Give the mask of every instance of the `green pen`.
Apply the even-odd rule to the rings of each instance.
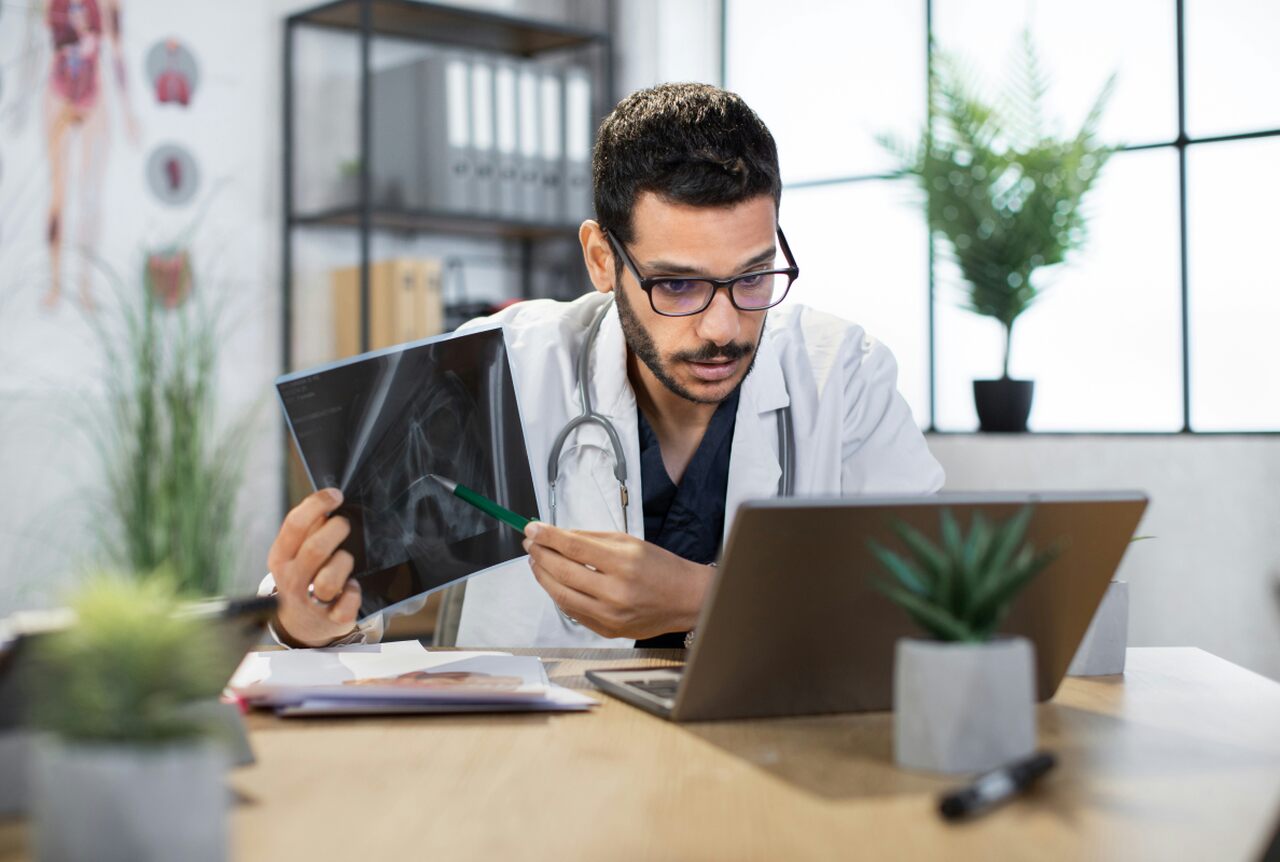
[[[428,478],[433,479],[455,496],[490,516],[506,524],[522,534],[527,524],[536,519],[526,518],[511,511],[469,488],[454,481],[435,474],[428,474]]]

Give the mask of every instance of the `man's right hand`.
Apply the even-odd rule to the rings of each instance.
[[[268,554],[268,567],[275,580],[278,596],[277,631],[287,643],[305,646],[323,646],[352,632],[361,603],[361,591],[357,582],[350,579],[354,564],[352,556],[338,547],[350,533],[350,523],[343,517],[329,517],[342,501],[342,492],[332,488],[315,491],[289,512]],[[319,604],[307,591],[314,582],[314,598],[333,604]]]

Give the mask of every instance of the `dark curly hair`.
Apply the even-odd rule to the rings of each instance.
[[[692,206],[728,206],[764,194],[771,195],[777,207],[781,188],[776,143],[766,126],[738,95],[703,83],[669,83],[635,92],[620,102],[600,125],[593,155],[594,202],[598,222],[624,243],[632,239],[632,211],[638,195],[650,191],[668,200]]]

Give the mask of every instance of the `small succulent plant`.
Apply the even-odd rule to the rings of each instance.
[[[966,536],[950,509],[941,510],[941,546],[900,520],[890,526],[910,552],[906,557],[872,540],[870,549],[892,578],[872,583],[913,618],[918,625],[942,641],[986,642],[994,635],[1016,595],[1060,553],[1057,547],[1037,553],[1030,542],[1023,542],[1033,509],[1028,505],[1004,523],[993,523],[976,511]]]
[[[183,708],[195,700],[215,697],[225,679],[226,647],[209,624],[182,612],[181,596],[175,589],[173,576],[161,571],[143,576],[99,571],[86,580],[70,604],[77,621],[68,629],[43,636],[36,645],[35,660],[30,667],[34,725],[68,740],[87,744],[153,746],[177,743],[207,734],[210,728]]]

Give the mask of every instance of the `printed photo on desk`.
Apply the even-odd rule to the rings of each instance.
[[[354,573],[363,588],[363,617],[523,555],[520,535],[457,498],[428,476],[434,472],[446,475],[517,512],[533,516],[538,508],[502,330],[493,328],[455,335],[442,336],[367,354],[317,369],[304,370],[278,379],[277,388],[290,430],[314,488],[340,488],[346,501],[338,512],[352,521],[352,532],[344,546],[355,558]]]

